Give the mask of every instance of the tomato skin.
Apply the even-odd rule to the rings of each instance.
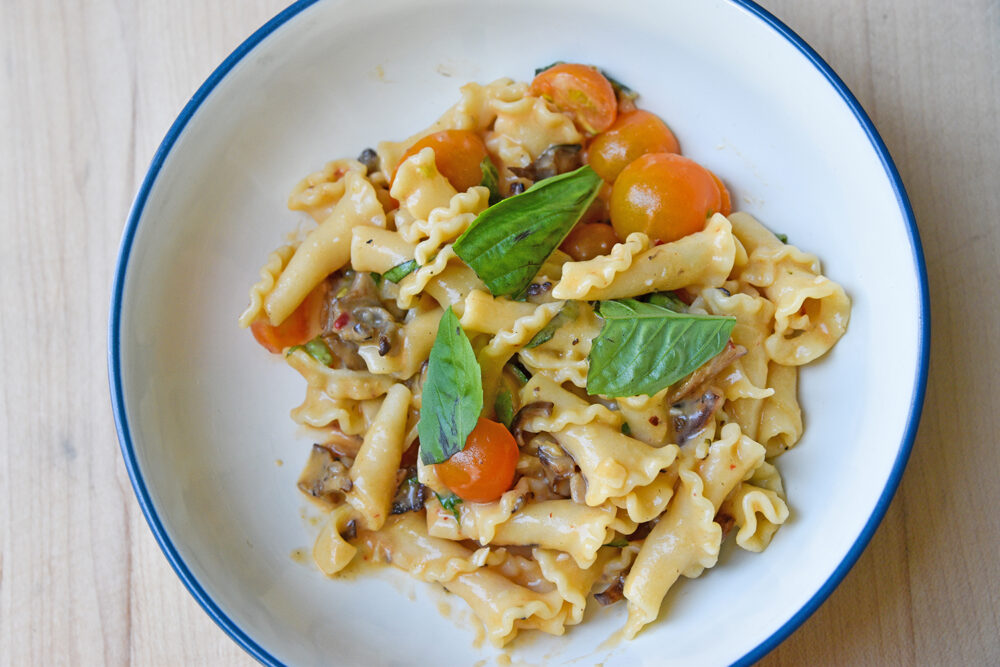
[[[465,501],[474,502],[493,502],[512,486],[519,453],[517,444],[510,432],[501,424],[481,417],[466,442],[466,447],[446,461],[435,466],[439,479],[453,492]]]
[[[721,202],[720,208],[718,212],[725,216],[729,216],[732,211],[730,194],[724,183],[721,180],[715,173],[710,171],[710,173],[716,184],[720,192]]]
[[[626,166],[642,155],[652,153],[680,153],[679,145],[673,133],[661,119],[652,113],[642,110],[637,110],[621,114],[610,128],[593,139],[588,148],[588,159],[590,165],[598,175],[608,182],[613,182]]]
[[[322,306],[322,285],[318,288],[313,290],[293,312],[278,326],[271,325],[266,318],[255,320],[250,326],[251,332],[258,343],[273,353],[280,353],[285,348],[306,343],[318,333],[319,323],[319,312]]]
[[[550,100],[559,110],[572,116],[576,123],[588,133],[595,134],[602,132],[612,125],[616,118],[618,102],[617,97],[611,84],[597,68],[580,64],[563,63],[550,68],[538,74],[532,82],[530,89],[531,94]]]
[[[488,155],[483,140],[474,132],[467,130],[445,130],[428,135],[418,141],[406,151],[400,160],[400,164],[426,147],[434,148],[436,168],[452,185],[458,192],[464,192],[470,188],[480,184],[482,180],[481,162]]]
[[[576,224],[559,247],[568,254],[576,261],[584,261],[610,253],[615,244],[621,242],[614,230],[610,225],[597,222],[584,222]]]
[[[704,229],[708,216],[722,209],[721,193],[711,173],[693,160],[673,153],[656,153],[642,156],[626,167],[619,175],[614,184],[611,199],[611,219],[613,227],[620,238],[626,238],[630,232],[645,232],[653,242],[671,242]]]

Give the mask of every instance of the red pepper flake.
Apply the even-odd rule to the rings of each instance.
[[[335,330],[339,330],[346,326],[350,319],[350,315],[346,312],[338,316],[334,322],[333,326]]]
[[[729,469],[732,470],[736,468],[736,467],[734,464],[730,464]]]
[[[658,417],[654,415],[649,418],[649,423],[654,427],[659,425],[660,421]]]

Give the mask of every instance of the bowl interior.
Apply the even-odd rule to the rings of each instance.
[[[598,647],[625,620],[622,605],[592,612],[563,637],[525,636],[513,644],[513,656],[531,663],[584,658],[611,665],[734,662],[769,639],[826,587],[865,529],[903,451],[919,380],[922,320],[918,261],[894,186],[863,125],[824,75],[789,41],[747,8],[724,1],[611,4],[589,0],[540,2],[329,2],[304,7],[254,45],[198,103],[134,210],[135,237],[126,249],[118,335],[125,448],[147,493],[151,518],[223,623],[239,629],[262,656],[294,664],[403,664],[418,656],[429,664],[470,664],[493,652],[477,642],[463,603],[394,571],[348,580],[330,580],[290,556],[294,549],[309,548],[314,532],[294,483],[310,447],[287,414],[304,396],[304,383],[294,371],[264,353],[236,321],[261,263],[302,218],[284,207],[290,189],[301,177],[333,158],[353,155],[383,139],[400,139],[427,125],[456,100],[460,84],[506,76],[529,81],[535,67],[559,60],[594,62],[641,93],[640,105],[666,119],[689,155],[720,175],[731,189],[734,203],[822,260],[826,274],[843,285],[854,302],[849,332],[829,356],[801,373],[800,390],[807,430],[799,447],[779,459],[793,516],[762,555],[725,548],[719,566],[696,581],[683,580],[669,593],[661,619],[629,644]]]

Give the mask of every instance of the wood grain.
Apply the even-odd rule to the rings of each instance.
[[[209,620],[174,576],[144,523],[121,461],[109,404],[105,357],[108,302],[119,237],[137,184],[171,121],[204,78],[247,35],[282,8],[282,0],[69,1],[6,0],[0,4],[0,227],[0,353],[3,361],[0,405],[0,665],[61,664],[253,664],[251,660]],[[930,382],[923,419],[907,474],[882,526],[852,572],[813,617],[762,662],[769,665],[1000,664],[1000,481],[1000,413],[995,402],[1000,345],[995,331],[1000,295],[994,285],[1000,272],[1000,120],[1000,5],[991,0],[840,0],[770,0],[764,5],[812,44],[842,76],[874,119],[907,184],[924,242],[931,288],[933,332]]]

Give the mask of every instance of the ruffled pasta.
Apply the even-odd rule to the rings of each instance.
[[[580,388],[586,388],[586,378],[589,365],[587,361],[593,339],[600,333],[601,323],[590,304],[580,303],[577,316],[574,320],[559,327],[549,341],[530,349],[522,349],[519,353],[519,358],[532,373],[545,375],[560,384],[570,382]]]
[[[773,362],[769,363],[768,384],[775,392],[763,402],[758,439],[766,447],[768,459],[774,457],[793,447],[798,442],[803,430],[802,416],[796,394],[798,372],[796,367],[780,365]]]
[[[493,132],[487,133],[486,144],[490,151],[497,155],[505,166],[526,167],[550,146],[564,144],[582,144],[583,137],[576,129],[574,123],[564,114],[552,109],[544,99],[527,95],[514,101],[494,100],[491,105],[496,114]]]
[[[407,229],[406,236],[411,241],[421,239],[415,249],[414,257],[419,265],[424,265],[431,261],[445,243],[453,242],[466,230],[480,213],[487,208],[489,199],[489,189],[477,185],[466,192],[454,195],[447,206],[434,208],[428,215],[427,220],[415,220]]]
[[[313,553],[313,558],[320,570],[328,576],[333,577],[349,564],[357,552],[357,548],[345,540],[341,535],[347,528],[352,518],[352,508],[348,505],[340,505],[330,513],[314,544]]]
[[[267,261],[260,271],[260,280],[251,287],[249,295],[249,305],[241,315],[238,321],[239,326],[246,328],[259,318],[265,316],[264,309],[264,301],[273,289],[277,280],[295,251],[297,246],[289,244],[280,247],[270,254]]]
[[[526,431],[537,433],[542,432],[552,433],[561,431],[571,425],[582,425],[597,423],[620,429],[622,422],[621,416],[599,403],[589,403],[541,374],[536,374],[520,391],[520,405],[527,405],[535,403],[553,404],[550,413],[538,412],[532,414],[521,422],[521,428]]]
[[[288,209],[304,211],[309,214],[318,222],[324,221],[331,213],[336,205],[345,194],[347,182],[345,176],[349,173],[355,173],[364,176],[367,170],[359,161],[351,159],[342,159],[329,162],[321,170],[309,175],[295,186],[288,200]]]

